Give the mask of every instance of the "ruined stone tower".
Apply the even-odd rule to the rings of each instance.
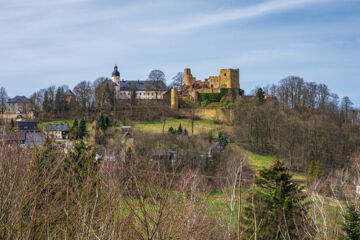
[[[172,88],[171,91],[171,109],[176,110],[178,109],[178,91],[177,93],[176,89]]]
[[[196,79],[192,76],[191,71],[191,69],[189,68],[185,68],[184,71],[184,85],[191,86],[194,82],[195,84]]]

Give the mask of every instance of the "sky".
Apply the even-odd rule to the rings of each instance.
[[[10,97],[17,95],[29,95],[38,90],[53,85],[68,85],[71,89],[82,80],[93,81],[99,77],[111,77],[114,65],[118,65],[122,80],[145,80],[152,69],[160,69],[165,73],[168,85],[177,72],[182,72],[184,68],[191,68],[194,76],[200,79],[219,74],[221,68],[240,68],[240,87],[248,93],[255,88],[278,83],[282,79],[290,75],[300,76],[308,81],[327,84],[332,91],[341,97],[349,96],[358,108],[360,104],[360,0],[164,0],[134,0],[130,1],[112,0],[0,0],[0,85],[5,87]]]

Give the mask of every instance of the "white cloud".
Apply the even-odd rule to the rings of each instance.
[[[169,22],[157,24],[153,26],[150,25],[146,28],[141,29],[146,32],[169,33],[174,33],[208,26],[236,20],[248,19],[258,17],[265,15],[279,12],[293,9],[309,5],[327,2],[332,0],[271,0],[273,1],[268,1],[255,5],[241,8],[237,8],[227,11],[209,13],[198,15],[196,15],[186,19],[180,19],[175,22]]]

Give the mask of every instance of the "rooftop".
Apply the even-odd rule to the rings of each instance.
[[[19,102],[26,103],[30,103],[30,101],[27,97],[23,96],[16,96],[13,98],[9,98],[7,102],[8,103],[15,103]]]
[[[65,123],[52,123],[44,125],[44,131],[69,131],[68,125]]]
[[[38,122],[23,121],[19,121],[18,124],[18,129],[21,131],[38,131],[38,127],[37,126]]]

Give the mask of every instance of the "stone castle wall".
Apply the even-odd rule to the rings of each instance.
[[[194,115],[198,118],[202,119],[206,119],[229,124],[232,124],[234,120],[234,110],[232,109],[180,109],[179,113],[180,113],[181,116],[186,117],[191,117],[192,113],[192,111],[194,111]]]

